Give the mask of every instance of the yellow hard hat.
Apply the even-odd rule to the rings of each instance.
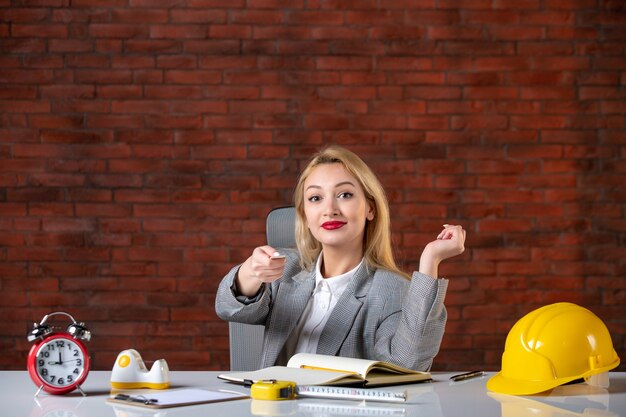
[[[572,303],[555,303],[535,310],[522,317],[511,329],[506,339],[505,350],[502,356],[502,369],[488,381],[487,388],[495,392],[516,395],[528,395],[542,392],[572,381],[608,371],[618,366],[620,361],[614,349],[609,332],[603,322],[589,310]]]

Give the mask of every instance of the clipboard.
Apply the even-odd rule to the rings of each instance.
[[[193,388],[189,388],[162,392],[136,395],[132,395],[120,393],[105,400],[110,403],[127,405],[155,409],[169,408],[183,406],[202,404],[235,400],[249,398],[249,396],[241,393],[221,391],[215,391]]]

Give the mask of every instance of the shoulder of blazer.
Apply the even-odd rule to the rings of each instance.
[[[386,290],[393,289],[398,289],[405,290],[410,286],[410,281],[406,279],[400,275],[394,272],[384,269],[377,269],[373,277],[372,288],[385,288]]]

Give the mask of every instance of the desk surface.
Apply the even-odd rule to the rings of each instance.
[[[338,400],[306,399],[276,402],[245,399],[236,401],[154,410],[109,404],[105,400],[110,394],[109,380],[110,371],[92,371],[83,386],[88,397],[82,397],[77,391],[64,396],[53,396],[43,393],[34,399],[36,388],[25,371],[0,371],[0,401],[3,416],[19,417],[183,417],[200,416],[204,417],[287,416],[329,417],[334,416],[412,416],[445,417],[454,416],[509,417],[524,416],[549,417],[599,416],[606,417],[621,416],[626,417],[626,373],[610,373],[610,388],[602,389],[582,384],[559,387],[546,394],[530,397],[517,397],[488,393],[485,387],[486,382],[491,375],[456,383],[449,382],[450,373],[433,373],[433,382],[385,389],[396,390],[406,389],[409,395],[407,403],[396,404]],[[211,389],[226,389],[249,393],[245,388],[223,382],[217,379],[218,372],[171,372],[171,388],[196,387]]]

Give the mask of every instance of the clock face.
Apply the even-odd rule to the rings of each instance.
[[[73,387],[81,383],[85,378],[88,371],[89,363],[89,358],[84,348],[81,343],[70,337],[58,335],[44,340],[37,348],[35,352],[34,362],[34,370],[38,378],[46,387],[61,389]]]

